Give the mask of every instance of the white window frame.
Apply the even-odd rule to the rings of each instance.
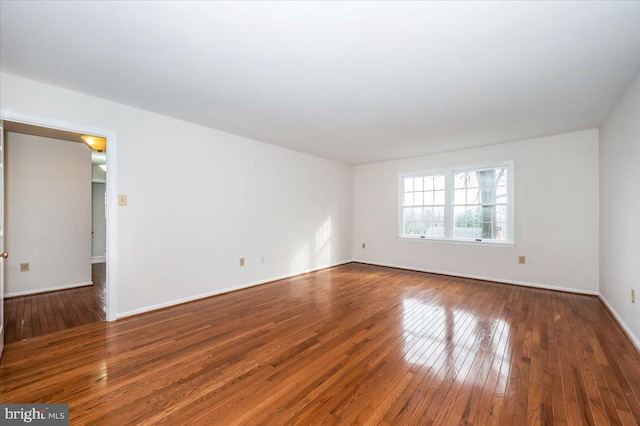
[[[514,161],[501,161],[503,162],[490,163],[468,166],[429,170],[417,172],[402,173],[398,175],[398,238],[402,240],[417,241],[440,242],[462,244],[513,247],[515,243],[515,229],[514,225],[515,209],[514,186],[515,188]],[[485,170],[495,168],[507,168],[507,195],[508,199],[507,210],[508,231],[506,240],[495,240],[453,237],[453,229],[454,183],[453,178],[456,173]],[[422,236],[414,236],[404,235],[403,211],[404,203],[404,178],[433,175],[445,175],[444,237]]]

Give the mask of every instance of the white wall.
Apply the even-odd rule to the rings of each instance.
[[[117,310],[120,314],[133,312],[258,281],[351,260],[351,196],[352,174],[351,167],[115,103],[0,73],[0,110],[40,116],[111,130],[117,132],[117,192],[128,195],[128,206],[117,208]],[[239,257],[246,257],[246,267],[238,267]]]
[[[636,344],[640,349],[640,227],[639,223],[640,215],[640,72],[634,79],[625,93],[612,110],[601,128],[600,157],[600,287],[602,295],[626,326],[628,331],[634,335]],[[632,287],[636,289],[636,303],[632,305],[630,296]]]
[[[356,260],[446,273],[597,293],[598,286],[598,129],[427,156],[362,165],[354,168],[354,228],[353,253]],[[398,240],[398,174],[405,172],[414,172],[495,162],[514,160],[515,188],[515,247],[511,248],[467,245],[439,242]],[[518,255],[526,256],[526,265],[518,264]],[[366,249],[360,247],[365,241]]]
[[[40,137],[7,132],[6,137],[5,181],[6,195],[5,246],[10,255],[5,264],[5,290],[7,296],[31,293],[76,285],[85,285],[91,283],[91,169],[90,150],[83,144]],[[28,272],[20,272],[20,263],[30,263]]]
[[[106,227],[105,204],[105,195],[106,185],[103,183],[94,183],[92,185],[92,213],[91,211],[92,220],[91,224],[92,228],[92,261],[103,261],[106,254]]]

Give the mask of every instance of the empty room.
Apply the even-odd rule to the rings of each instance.
[[[519,2],[362,2],[0,1],[0,424],[144,425],[423,424],[578,425],[640,425],[640,1]],[[76,261],[82,274],[58,279],[53,272]],[[56,188],[71,179],[83,198],[69,198]]]

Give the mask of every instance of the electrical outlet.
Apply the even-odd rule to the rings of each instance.
[[[366,243],[363,242],[362,245],[362,249],[366,249]]]
[[[118,197],[118,205],[121,206],[127,206],[128,201],[127,199],[127,195],[123,194],[119,194]]]
[[[240,258],[239,262],[239,266],[245,266],[245,258]]]
[[[518,259],[519,264],[526,264],[526,257],[524,256],[519,256]]]
[[[635,304],[635,289],[631,289],[631,302]]]
[[[26,272],[30,270],[30,268],[29,263],[21,263],[20,266],[20,271],[22,272]]]

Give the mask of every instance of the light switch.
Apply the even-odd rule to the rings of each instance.
[[[118,205],[121,206],[127,206],[127,195],[123,194],[119,194],[118,197]]]

